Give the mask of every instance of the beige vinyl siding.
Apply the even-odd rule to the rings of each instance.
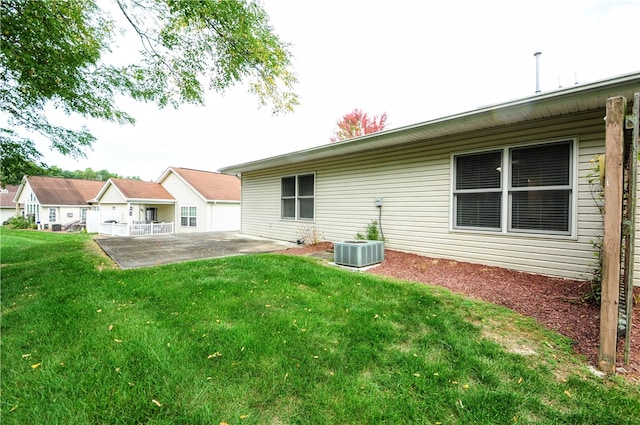
[[[110,184],[100,198],[100,203],[107,203],[112,204],[123,203],[126,201],[122,195],[118,190],[113,184]]]
[[[364,233],[368,223],[378,219],[378,209],[375,205],[375,197],[383,197],[382,229],[387,240],[386,247],[433,257],[493,265],[529,272],[573,278],[588,278],[594,261],[591,240],[601,232],[601,220],[585,178],[591,167],[590,158],[604,150],[603,112],[599,111],[551,119],[496,130],[454,135],[439,139],[348,155],[312,163],[302,163],[272,169],[242,173],[242,232],[248,234],[292,241],[300,237],[300,227],[315,226],[324,240],[337,241],[352,239],[357,232]],[[534,235],[450,230],[451,154],[571,138],[577,138],[578,177],[577,196],[578,209],[576,234],[569,236]],[[280,220],[280,177],[311,172],[316,173],[315,222]]]

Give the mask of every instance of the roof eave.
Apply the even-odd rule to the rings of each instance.
[[[591,109],[598,109],[604,106],[602,96],[612,96],[631,90],[640,90],[640,73],[633,73],[601,81],[543,93],[503,103],[486,106],[469,111],[395,129],[367,135],[360,137],[258,160],[221,168],[219,171],[223,173],[237,174],[306,161],[325,159],[330,157],[386,147],[394,145],[437,138],[446,133],[462,133],[523,122],[528,120],[521,117],[537,111],[543,111],[550,106],[566,106],[571,109],[577,99],[592,98],[598,100]]]

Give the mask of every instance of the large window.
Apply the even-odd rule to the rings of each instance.
[[[56,221],[56,209],[54,208],[49,208],[49,223],[55,223]]]
[[[181,206],[181,227],[197,227],[197,207],[193,206]]]
[[[302,175],[283,177],[281,180],[281,218],[286,219],[314,220],[315,190],[315,174],[306,174]]]
[[[573,141],[569,140],[560,142],[508,148],[486,152],[454,156],[454,175],[453,196],[454,228],[569,235],[571,231],[572,219],[572,198],[574,193],[573,162]]]

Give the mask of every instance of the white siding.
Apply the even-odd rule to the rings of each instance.
[[[100,198],[100,204],[105,203],[112,204],[125,203],[125,199],[122,195],[113,184],[110,184]]]
[[[356,233],[365,233],[366,226],[373,220],[378,220],[378,209],[374,202],[376,197],[383,197],[382,225],[388,248],[434,257],[494,265],[530,272],[572,278],[588,278],[595,259],[591,241],[601,233],[602,222],[585,177],[591,168],[590,157],[604,151],[604,128],[601,111],[547,120],[543,123],[528,123],[505,129],[453,136],[431,141],[360,153],[312,163],[305,163],[242,174],[242,233],[291,241],[299,239],[302,226],[315,226],[325,241],[339,241],[353,238]],[[578,198],[577,235],[560,237],[450,231],[450,203],[451,155],[459,152],[576,137],[578,141]],[[315,219],[314,223],[280,219],[280,179],[283,175],[316,172]]]
[[[240,203],[218,203],[210,206],[211,210],[210,215],[212,219],[212,223],[210,227],[213,231],[239,231],[241,227],[241,222],[240,218],[241,216]]]
[[[119,203],[113,204],[100,202],[100,222],[106,222],[104,221],[114,220],[119,223],[128,223],[128,218],[127,205],[123,203]]]
[[[10,207],[8,208],[0,208],[0,225],[10,218],[16,216],[16,208],[14,207]]]
[[[175,227],[176,233],[201,232],[210,231],[210,221],[208,215],[209,208],[207,204],[200,196],[173,173],[169,173],[169,175],[163,180],[161,184],[176,200],[176,212]],[[196,227],[181,226],[181,207],[197,207],[197,212]]]

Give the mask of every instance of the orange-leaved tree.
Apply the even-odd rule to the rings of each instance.
[[[335,142],[340,140],[344,140],[360,136],[377,132],[384,130],[387,124],[387,116],[386,112],[379,116],[374,116],[371,118],[361,110],[356,107],[353,111],[344,115],[341,120],[336,123],[337,128],[334,132],[334,137],[330,138],[331,142]]]

